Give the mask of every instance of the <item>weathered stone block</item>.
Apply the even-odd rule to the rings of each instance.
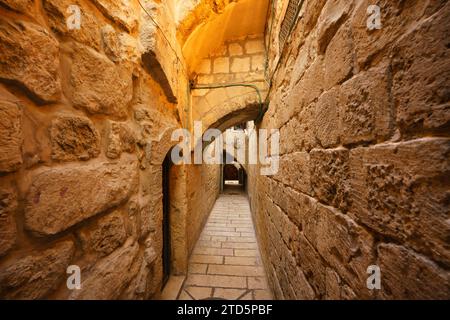
[[[339,142],[340,132],[339,109],[338,99],[339,95],[339,89],[333,88],[320,96],[313,110],[314,119],[312,119],[313,124],[312,125],[315,137],[323,148],[335,147]]]
[[[75,249],[73,241],[64,241],[58,243],[52,247],[42,251],[37,254],[26,256],[13,261],[0,270],[0,296],[4,299],[41,299],[45,297],[54,290],[63,281],[66,270],[72,259]]]
[[[397,110],[397,121],[401,129],[410,135],[415,135],[424,132],[448,132],[450,125],[450,55],[448,41],[450,37],[450,30],[446,27],[450,18],[450,5],[448,2],[446,6],[396,43],[393,52],[393,70],[394,74],[392,88],[394,100]]]
[[[251,70],[253,71],[260,72],[264,71],[265,67],[265,57],[262,55],[258,55],[256,56],[252,56],[251,59]]]
[[[315,213],[316,217],[309,222],[314,224],[305,229],[305,235],[317,251],[328,264],[334,268],[345,281],[361,298],[367,297],[370,293],[366,286],[367,272],[367,267],[373,264],[373,239],[371,235],[347,216],[341,213],[336,209],[318,204]],[[307,233],[307,230],[313,230],[313,234]]]
[[[91,226],[80,231],[79,234],[84,251],[92,251],[97,253],[101,256],[105,256],[111,253],[125,242],[127,235],[124,217],[120,211],[113,211],[115,212],[102,217]]]
[[[323,54],[326,51],[327,47],[341,25],[342,25],[349,15],[352,6],[352,2],[344,0],[332,0],[327,2],[323,8],[318,20],[318,38],[317,38],[319,53]]]
[[[117,66],[106,57],[85,46],[76,45],[72,54],[72,63],[70,75],[70,79],[71,91],[67,93],[71,97],[74,107],[82,109],[92,114],[103,114],[118,117],[125,117],[127,113],[127,108],[132,98],[132,80],[131,71],[126,68]],[[92,70],[101,70],[101,72],[92,72]]]
[[[61,86],[58,72],[59,66],[59,45],[56,39],[40,26],[26,22],[9,22],[0,18],[0,79],[16,84],[25,88],[31,96],[41,103],[53,102],[59,99],[61,92]]]
[[[448,270],[442,269],[425,257],[418,254],[402,246],[391,244],[383,244],[378,245],[379,265],[381,272],[381,294],[384,299],[437,299],[448,300],[450,297],[450,274]]]
[[[353,48],[351,30],[348,24],[346,24],[341,27],[328,45],[324,58],[324,63],[325,67],[324,78],[325,82],[324,87],[327,90],[332,87],[343,82],[351,76],[353,72]]]
[[[310,176],[313,195],[322,202],[340,209],[346,211],[348,208],[350,197],[349,190],[350,192],[349,173],[349,166],[348,162],[349,156],[349,151],[346,149],[333,149],[323,150],[315,149],[310,152]]]
[[[16,171],[21,165],[23,161],[22,158],[22,145],[23,141],[22,122],[22,109],[18,102],[14,102],[11,98],[7,100],[2,97],[0,101],[0,173],[4,173]],[[0,91],[0,93],[4,93]]]
[[[45,0],[43,3],[44,8],[47,13],[49,23],[52,30],[62,36],[71,38],[85,45],[90,46],[98,50],[101,48],[100,39],[100,30],[102,25],[101,20],[97,18],[89,7],[79,0]],[[68,29],[67,24],[68,19],[74,14],[69,10],[68,10],[71,5],[77,5],[80,9],[81,16],[80,25],[80,29]]]
[[[82,279],[81,290],[74,290],[69,297],[70,300],[110,300],[119,298],[121,294],[126,288],[134,276],[139,270],[137,261],[139,249],[139,245],[128,240],[122,247],[100,261],[93,267],[92,271]]]
[[[450,254],[448,248],[448,241],[450,234],[450,226],[448,220],[449,205],[448,194],[450,183],[448,176],[448,169],[450,165],[450,140],[443,138],[424,138],[417,140],[399,143],[392,143],[366,148],[358,148],[351,151],[350,159],[352,198],[351,214],[363,223],[381,234],[408,244],[416,250],[429,256],[449,266]]]
[[[403,2],[386,0],[382,0],[375,3],[380,7],[381,17],[381,28],[370,30],[367,26],[368,17],[367,8],[374,3],[370,0],[362,0],[357,3],[352,17],[351,24],[353,34],[356,58],[358,65],[362,68],[375,64],[383,57],[388,55],[389,49],[393,42],[400,38],[407,32],[415,33],[414,26],[422,19],[431,15],[442,6],[446,1],[432,1],[410,0],[406,6]],[[414,46],[413,52],[420,50],[417,46]],[[428,50],[432,47],[425,46]],[[406,43],[411,44],[409,39]],[[444,37],[444,33],[440,35]]]
[[[105,25],[101,30],[101,35],[105,53],[112,61],[117,62],[128,62],[137,63],[140,58],[140,53],[138,49],[137,39],[124,32],[117,32],[111,25]]]
[[[344,283],[341,278],[334,270],[330,268],[326,268],[326,271],[324,275],[326,279],[326,293],[324,298],[328,300],[354,300],[358,298],[350,287]]]
[[[243,55],[243,50],[242,46],[238,43],[233,42],[235,43],[230,43],[228,47],[229,52],[230,56],[238,56]]]
[[[214,73],[229,73],[230,69],[229,57],[221,57],[219,58],[214,59]]]
[[[245,57],[243,58],[233,58],[231,64],[231,72],[233,73],[246,72],[250,71],[251,63],[250,57]]]
[[[212,70],[211,65],[211,60],[209,59],[203,59],[199,65],[196,71],[200,74],[210,74]]]
[[[106,154],[109,158],[115,159],[120,157],[121,153],[123,152],[134,153],[136,146],[136,138],[134,133],[128,125],[124,123],[114,122],[110,121],[109,124],[108,142]]]
[[[133,32],[137,28],[138,24],[137,16],[138,16],[135,3],[134,5],[131,0],[120,0],[116,1],[104,0],[93,0],[96,6],[110,19],[129,32]]]
[[[52,146],[52,159],[60,161],[88,160],[98,156],[100,152],[100,135],[93,124],[88,118],[73,116],[60,115],[52,121],[52,125],[50,131]]]
[[[308,152],[296,152],[296,153],[285,155],[280,157],[279,166],[280,164],[278,173],[274,177],[275,179],[291,187],[296,190],[300,191],[309,195],[311,191],[310,168],[310,158]]]
[[[294,253],[297,262],[299,266],[302,270],[305,276],[309,283],[314,289],[318,297],[324,296],[326,290],[325,275],[325,271],[326,267],[323,263],[322,259],[316,250],[306,238],[303,234],[300,234]]]
[[[393,128],[393,108],[390,97],[390,73],[388,65],[381,65],[381,66],[359,74],[343,84],[340,90],[340,96],[339,100],[342,136],[342,144],[352,144],[364,142],[381,141],[386,139],[392,134]]]
[[[134,156],[124,156],[116,163],[105,163],[99,162],[68,167],[46,169],[33,175],[31,187],[26,199],[25,224],[26,228],[41,235],[54,235],[88,218],[117,205],[124,201],[137,186],[138,163]]]
[[[258,39],[256,40],[249,40],[245,42],[245,48],[246,54],[249,54],[262,53],[265,51],[263,39]]]
[[[15,11],[24,13],[29,11],[32,7],[34,2],[34,0],[0,0],[0,4],[2,4],[8,8],[9,8]]]
[[[17,234],[15,218],[17,208],[18,204],[16,191],[11,188],[12,187],[0,185],[0,257],[6,254],[14,245],[16,241]]]

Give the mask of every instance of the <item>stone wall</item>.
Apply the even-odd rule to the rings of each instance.
[[[143,34],[149,41],[148,21],[136,0],[119,1],[93,0],[34,0],[26,1],[0,0],[0,297],[8,299],[39,299],[43,298],[74,299],[147,299],[161,290],[162,272],[162,162],[173,144],[170,140],[172,129],[178,128],[184,116],[182,112],[188,98],[186,94],[187,79],[180,70],[168,74],[169,86],[150,73],[142,55],[152,49],[142,43]],[[184,176],[188,173],[192,181],[218,180],[218,172],[197,170],[179,166],[170,176],[173,189],[171,196],[173,212],[185,215],[188,209]],[[71,291],[66,288],[66,269],[70,264],[81,267],[82,289]],[[81,10],[81,29],[69,30],[66,23],[68,5],[77,4]],[[191,223],[190,232],[194,239],[200,227]],[[196,214],[203,216],[209,211],[208,202]],[[174,105],[168,93],[169,88],[180,104]],[[210,188],[211,199],[215,199],[214,189]],[[164,28],[171,29],[170,18]],[[183,261],[177,270],[183,272]],[[167,64],[161,63],[163,71]]]
[[[276,298],[295,299],[353,299],[450,298],[449,201],[450,118],[448,87],[449,83],[450,59],[448,50],[450,5],[447,1],[378,1],[382,15],[382,29],[369,31],[366,25],[369,1],[305,0],[299,20],[285,48],[269,94],[270,106],[260,127],[281,129],[280,173],[270,177],[261,177],[256,167],[249,168],[249,190],[254,218],[266,268]],[[381,290],[369,290],[366,285],[369,265],[379,265],[381,272]]]
[[[188,211],[187,217],[186,236],[188,254],[190,255],[202,231],[208,217],[214,205],[220,191],[220,175],[221,165],[188,165],[187,187]]]
[[[216,52],[211,53],[209,57],[202,60],[194,75],[195,85],[199,87],[211,85],[236,84],[248,84],[255,85],[260,91],[263,100],[267,91],[267,87],[264,81],[264,69],[265,65],[264,44],[262,36],[249,36],[242,38],[231,40],[226,43]],[[239,115],[239,120],[232,120],[237,124],[253,119],[258,115],[259,109],[256,105],[259,101],[255,89],[243,86],[228,87],[211,89],[198,89],[192,90],[192,120],[202,120],[204,131],[212,126],[216,127],[220,122],[222,131],[233,125],[227,122],[227,117],[231,114]]]

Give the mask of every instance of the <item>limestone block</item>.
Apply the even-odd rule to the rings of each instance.
[[[139,47],[136,39],[125,32],[118,32],[110,25],[105,25],[101,30],[102,41],[104,46],[105,53],[112,61],[117,62],[123,62],[128,61],[133,63],[137,63],[139,61],[140,57]]]
[[[228,45],[228,48],[230,56],[238,56],[243,55],[243,49],[241,45],[239,43],[233,42]]]
[[[327,263],[334,268],[337,272],[361,298],[367,297],[370,293],[366,286],[367,272],[367,266],[374,264],[373,249],[373,239],[371,235],[346,215],[342,214],[336,209],[318,204],[316,213],[316,219],[310,222],[314,223],[308,230],[313,229],[316,233],[312,235],[306,234],[307,237],[318,252]]]
[[[325,83],[324,85],[325,91],[337,84],[340,84],[351,76],[353,72],[353,48],[351,30],[348,24],[344,24],[337,32],[330,42],[326,50],[324,58],[324,64],[327,68],[324,68],[324,79]]]
[[[349,150],[340,148],[338,149],[328,149],[326,150],[314,149],[310,152],[311,182],[313,193],[314,196],[322,202],[340,209],[344,211],[348,209],[350,198],[350,185],[348,180],[349,176],[349,166],[348,162],[349,158]]]
[[[279,165],[279,169],[278,173],[274,177],[274,178],[298,191],[308,194],[310,193],[311,184],[310,175],[310,160],[308,152],[294,152],[296,153],[285,155],[280,158]]]
[[[75,250],[74,242],[70,241],[62,241],[48,249],[41,251],[37,254],[29,255],[12,261],[0,270],[0,296],[4,299],[41,299],[45,297],[54,290],[65,279],[66,269],[70,264]]]
[[[124,123],[109,121],[109,126],[108,141],[106,153],[107,157],[114,159],[119,158],[122,152],[133,153],[136,148],[136,138],[134,133],[128,125]]]
[[[262,55],[256,55],[251,57],[251,70],[254,71],[259,72],[264,71],[265,67],[265,57]]]
[[[128,240],[123,246],[101,260],[93,267],[92,271],[82,279],[81,290],[74,290],[69,297],[70,300],[110,300],[118,298],[138,271],[136,262],[139,250],[139,245]]]
[[[117,66],[106,57],[85,46],[80,45],[76,45],[72,54],[72,63],[70,75],[70,79],[71,91],[67,93],[71,97],[74,107],[82,109],[92,114],[102,114],[120,117],[125,117],[127,113],[127,108],[132,98],[132,78],[131,71],[124,67]]]
[[[26,198],[25,225],[27,229],[41,235],[54,235],[84,220],[119,204],[127,198],[137,185],[137,161],[134,156],[123,155],[117,163],[108,163],[98,162],[81,165],[75,165],[68,167],[54,168],[43,170],[33,175],[31,186]]]
[[[197,73],[200,74],[210,74],[212,70],[211,67],[211,60],[209,59],[203,59],[197,69]]]
[[[250,67],[251,67],[250,63],[251,63],[250,57],[245,57],[243,58],[234,58],[232,59],[231,68],[231,72],[233,73],[246,72],[250,71]]]
[[[22,120],[22,109],[20,105],[11,98],[6,98],[7,96],[3,96],[3,92],[0,92],[2,96],[0,99],[0,173],[4,173],[16,171],[21,165],[23,161],[22,158],[22,145],[23,141]]]
[[[125,222],[121,212],[118,210],[112,213],[102,217],[96,221],[93,225],[80,231],[79,234],[82,246],[85,252],[90,251],[96,252],[101,256],[105,256],[111,253],[125,242],[127,234],[125,227]]]
[[[118,0],[114,1],[106,0],[93,0],[96,6],[110,19],[122,27],[128,32],[132,32],[136,29],[138,25],[137,15],[137,8],[132,0]]]
[[[442,269],[425,257],[418,254],[411,250],[399,245],[382,243],[378,247],[379,265],[381,273],[381,294],[384,299],[416,299],[420,300],[427,299],[437,299],[448,300],[450,297],[450,273],[446,270]]]
[[[326,50],[330,42],[336,33],[339,28],[349,15],[353,4],[351,1],[343,0],[330,0],[332,1],[327,1],[323,8],[318,20],[318,36],[317,40],[319,53],[323,54]]]
[[[314,289],[317,295],[324,295],[326,290],[325,275],[325,270],[326,268],[322,261],[322,259],[319,254],[316,250],[306,238],[303,234],[300,234],[296,245],[294,253],[298,264],[305,274],[309,282]]]
[[[90,46],[99,51],[101,47],[100,40],[100,30],[102,25],[101,20],[97,18],[90,8],[89,6],[78,0],[44,0],[43,6],[48,16],[50,27],[53,31],[61,36],[71,38],[85,45]],[[68,18],[74,14],[67,9],[72,5],[77,5],[80,9],[80,29],[68,29],[67,24]]]
[[[50,132],[52,147],[52,159],[62,161],[88,160],[97,157],[100,153],[100,135],[93,124],[88,118],[75,116],[63,115],[58,115],[52,122]]]
[[[450,54],[448,48],[448,40],[450,36],[450,31],[446,26],[450,18],[450,4],[448,3],[438,13],[395,43],[393,51],[393,70],[394,74],[392,88],[395,106],[397,106],[397,121],[403,131],[413,135],[420,132],[437,131],[448,131],[450,120],[450,107],[449,103],[450,87]]]
[[[35,0],[0,0],[0,4],[2,4],[7,7],[15,11],[16,11],[24,13],[29,12],[33,5],[34,1]]]
[[[354,300],[358,298],[350,287],[342,281],[341,277],[331,268],[326,268],[325,274],[326,282],[326,288],[325,299],[330,300]]]
[[[265,51],[263,39],[258,39],[256,40],[249,40],[245,42],[245,48],[246,54],[249,54],[262,53]]]
[[[5,255],[15,244],[17,235],[15,217],[16,212],[18,203],[17,200],[17,195],[15,190],[9,186],[3,185],[3,182],[0,186],[0,256]]]
[[[214,73],[229,73],[230,68],[229,59],[228,57],[222,57],[214,59]]]
[[[388,56],[389,48],[398,39],[403,38],[405,44],[414,48],[409,54],[418,54],[422,50],[429,50],[433,47],[427,44],[423,47],[419,48],[418,43],[410,43],[415,40],[410,37],[416,32],[415,27],[419,21],[431,15],[442,6],[445,1],[427,1],[413,0],[406,6],[397,1],[383,0],[376,3],[380,8],[382,25],[380,29],[369,30],[367,26],[367,21],[369,17],[367,13],[367,8],[374,3],[370,0],[363,0],[358,2],[351,20],[357,63],[360,67],[364,67],[372,63],[376,63],[381,55]],[[439,42],[439,39],[445,39],[445,30],[441,29],[440,34],[435,34],[430,38],[424,37],[425,42],[434,41]],[[407,31],[412,33],[407,38],[403,37]],[[448,12],[448,2],[447,9],[443,10]],[[444,25],[439,27],[444,28],[445,21]],[[418,62],[419,66],[422,63]]]
[[[448,266],[450,262],[450,253],[448,249],[448,241],[450,234],[450,228],[447,215],[449,211],[448,194],[449,187],[448,170],[450,163],[450,140],[443,138],[425,138],[406,142],[385,144],[367,148],[357,148],[352,150],[350,156],[352,206],[350,213],[363,223],[381,234],[394,239],[402,243],[406,243],[417,251],[423,253]]]
[[[0,79],[12,82],[25,88],[32,97],[40,103],[54,102],[59,99],[61,92],[61,86],[58,72],[59,66],[59,45],[56,39],[40,26],[30,23],[21,21],[17,22],[10,22],[0,19]]]
[[[339,97],[339,89],[333,88],[320,96],[313,110],[314,119],[313,120],[313,129],[315,137],[323,148],[327,148],[334,147],[338,144],[340,136],[340,119],[338,99]]]
[[[339,100],[341,121],[342,139],[342,144],[352,144],[362,142],[381,141],[386,139],[392,134],[393,118],[392,120],[393,107],[390,100],[389,83],[389,67],[385,65],[360,73],[345,83],[340,89],[340,96]]]

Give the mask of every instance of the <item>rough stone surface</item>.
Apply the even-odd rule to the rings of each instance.
[[[48,15],[51,29],[61,36],[69,37],[81,43],[99,50],[101,46],[100,39],[100,30],[102,23],[96,17],[90,8],[82,2],[78,0],[46,0],[42,3]],[[80,25],[80,29],[68,29],[67,21],[73,14],[68,8],[72,5],[77,5],[80,9],[81,16]]]
[[[54,235],[90,217],[119,204],[128,197],[137,184],[137,160],[132,156],[123,157],[116,163],[106,163],[100,162],[84,165],[56,168],[42,171],[33,175],[32,182],[26,201],[25,225],[29,230],[42,235]]]
[[[16,102],[0,98],[0,169],[0,173],[12,172],[17,170],[21,165],[23,161],[22,156],[23,130],[22,132],[22,107]]]
[[[127,108],[132,98],[132,78],[130,70],[123,67],[117,66],[106,57],[85,46],[76,45],[72,54],[72,62],[70,78],[70,82],[71,88],[69,94],[71,97],[74,107],[85,110],[91,114],[103,114],[118,117],[125,117],[127,113]],[[91,72],[97,69],[103,72]]]
[[[126,31],[131,32],[135,30],[138,25],[136,9],[136,4],[129,0],[120,0],[116,1],[102,0],[93,0],[97,7],[110,19],[118,24],[126,30]]]
[[[124,219],[120,211],[116,211],[101,218],[90,228],[81,230],[79,234],[83,248],[87,251],[91,250],[97,253],[101,256],[105,256],[111,253],[125,242],[127,234],[126,232]]]
[[[64,241],[58,243],[51,248],[41,251],[37,254],[26,256],[15,261],[11,264],[4,266],[0,271],[0,296],[5,299],[39,299],[43,298],[54,290],[60,282],[63,282],[67,267],[70,263],[74,253],[74,243],[71,241]]]
[[[114,122],[110,122],[109,129],[108,140],[108,144],[106,154],[109,158],[115,159],[119,157],[122,152],[133,153],[135,150],[136,139],[134,134],[128,125],[124,123]]]
[[[14,219],[16,212],[18,204],[16,191],[9,186],[0,185],[0,257],[6,254],[14,245],[16,241],[17,236],[16,223]]]
[[[104,45],[105,54],[114,62],[121,62],[128,61],[136,63],[139,59],[139,55],[138,44],[135,38],[124,32],[117,32],[111,25],[107,25],[101,29],[102,40]]]
[[[54,119],[50,131],[52,146],[52,159],[60,161],[87,160],[98,156],[100,152],[100,135],[92,123],[88,118],[71,116],[67,116],[61,115]]]
[[[69,299],[76,300],[103,300],[118,299],[133,277],[134,265],[139,249],[138,243],[127,242],[119,249],[115,251],[110,255],[98,262],[84,279],[82,279],[80,290],[74,290],[69,297]]]
[[[424,253],[449,266],[448,238],[450,234],[447,213],[449,209],[448,194],[449,182],[447,178],[448,174],[450,149],[450,140],[443,138],[425,138],[406,142],[381,145],[370,148],[359,148],[352,150],[350,158],[352,193],[352,214],[379,233],[409,244],[419,251]]]
[[[34,0],[0,0],[0,4],[1,4],[15,11],[21,12],[25,13],[31,9],[34,2]]]
[[[27,93],[41,103],[52,102],[59,99],[61,92],[61,86],[58,72],[59,62],[59,45],[55,38],[49,34],[49,32],[37,25],[23,21],[13,22],[6,21],[2,18],[0,21],[0,80],[11,82],[26,89]]]
[[[387,299],[437,299],[448,300],[450,296],[450,274],[448,270],[443,270],[431,261],[424,257],[404,247],[392,244],[381,244],[378,246],[379,264],[382,271],[382,296]]]

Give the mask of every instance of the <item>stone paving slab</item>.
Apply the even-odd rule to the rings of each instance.
[[[247,198],[243,192],[238,194],[222,194],[217,200],[194,250],[189,263],[189,272],[179,297],[180,300],[223,299],[230,300],[272,300],[272,295],[268,287],[265,272],[262,265]]]

